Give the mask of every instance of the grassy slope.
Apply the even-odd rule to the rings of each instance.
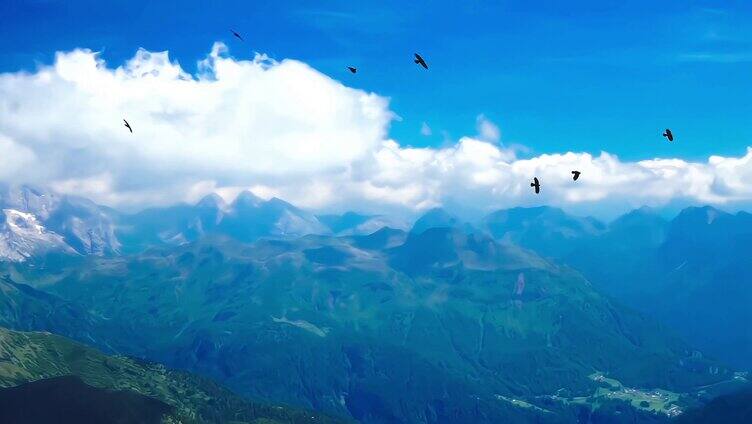
[[[8,387],[35,380],[67,375],[79,376],[86,384],[100,388],[131,391],[160,400],[174,407],[179,417],[188,422],[213,422],[233,420],[241,422],[252,422],[259,419],[267,419],[273,422],[315,423],[337,422],[319,414],[287,407],[270,405],[247,401],[209,381],[186,373],[168,370],[162,365],[142,362],[119,356],[107,356],[96,350],[50,333],[23,333],[0,328],[0,387]]]
[[[438,417],[448,419],[477,409],[475,401],[486,400],[489,409],[468,419],[509,415],[507,402],[499,402],[495,395],[519,397],[552,394],[564,386],[583,395],[592,393],[593,383],[588,376],[597,371],[607,372],[632,387],[685,390],[724,377],[708,375],[710,362],[688,357],[691,351],[650,322],[614,304],[593,290],[587,281],[574,271],[553,266],[531,253],[477,239],[437,233],[410,242],[414,244],[390,252],[354,248],[350,240],[310,237],[295,241],[262,241],[251,246],[216,241],[148,252],[139,256],[107,259],[89,258],[84,263],[54,271],[57,281],[47,289],[89,307],[91,314],[122,325],[112,343],[120,350],[211,376],[237,391],[255,397],[280,400],[368,420],[389,420],[396,416],[422,420]],[[519,273],[527,280],[523,293],[515,294]],[[37,267],[35,273],[44,277],[50,274]]]

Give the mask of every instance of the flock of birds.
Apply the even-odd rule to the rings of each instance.
[[[414,52],[414,63],[415,63],[427,70],[428,68],[428,64],[420,54]],[[530,184],[536,194],[539,194],[541,185],[538,178],[536,176]],[[673,133],[668,127],[662,135],[664,137],[670,142],[674,141]],[[576,170],[571,171],[573,181],[577,181],[581,174],[581,172]],[[124,125],[130,132],[132,135],[133,131],[127,120],[123,119]],[[353,74],[357,74],[357,68],[352,66],[347,66],[347,69]],[[232,30],[229,31],[237,38],[241,41],[244,41],[240,34]]]

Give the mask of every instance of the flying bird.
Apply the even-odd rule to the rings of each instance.
[[[130,133],[133,133],[133,131],[127,120],[123,119],[124,123],[124,126],[129,129]]]
[[[571,172],[573,176],[573,180],[576,181],[577,181],[581,173],[582,172],[578,171],[574,170],[575,171],[571,171]]]
[[[534,177],[533,182],[529,185],[532,187],[534,187],[535,193],[538,194],[539,194],[540,190],[540,185],[539,181],[537,177]]]
[[[233,35],[241,41],[244,41],[240,34],[239,34],[236,32],[232,30],[230,30]]]
[[[669,142],[673,141],[674,138],[672,133],[670,129],[669,130],[668,127],[662,135],[667,138]]]
[[[351,73],[355,74],[357,72],[357,68],[349,66],[347,68]]]
[[[428,69],[428,66],[423,58],[417,53],[414,54],[415,58],[414,61],[415,63],[420,65],[426,69]]]

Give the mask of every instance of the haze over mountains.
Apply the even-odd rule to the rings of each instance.
[[[732,215],[710,208],[688,208],[670,221],[647,209],[635,210],[607,224],[547,207],[502,209],[470,224],[439,208],[428,211],[411,226],[388,217],[351,214],[318,216],[278,199],[263,200],[246,191],[229,204],[213,194],[196,203],[124,214],[83,199],[29,187],[5,187],[0,200],[5,219],[1,232],[0,327],[50,331],[109,351],[136,356],[211,377],[244,396],[285,402],[367,422],[493,422],[505,417],[514,421],[573,421],[582,413],[644,417],[667,419],[673,406],[683,410],[746,380],[736,371],[750,368],[749,273],[743,265],[749,254],[752,223],[747,213]],[[668,391],[664,402],[641,406],[636,393],[657,388]],[[602,375],[614,382],[603,386]]]

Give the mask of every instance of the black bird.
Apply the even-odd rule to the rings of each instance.
[[[578,171],[575,170],[570,172],[573,174],[573,180],[576,181],[577,181],[581,173],[582,172]]]
[[[415,63],[420,65],[426,69],[428,69],[428,66],[423,58],[417,53],[414,54],[415,58],[414,61]]]
[[[663,134],[662,135],[667,138],[670,142],[674,140],[673,135],[670,129],[667,128]]]
[[[128,120],[123,119],[124,123],[124,126],[129,129],[130,133],[133,133],[133,131],[131,127],[127,121]]]
[[[347,69],[349,69],[350,72],[354,74],[358,71],[357,70],[355,67],[348,66]]]
[[[233,35],[237,38],[242,41],[244,41],[240,34],[239,34],[236,32],[232,30],[230,30]]]
[[[540,191],[540,185],[539,181],[537,177],[534,177],[534,179],[530,186],[535,188],[535,192],[537,195]]]

